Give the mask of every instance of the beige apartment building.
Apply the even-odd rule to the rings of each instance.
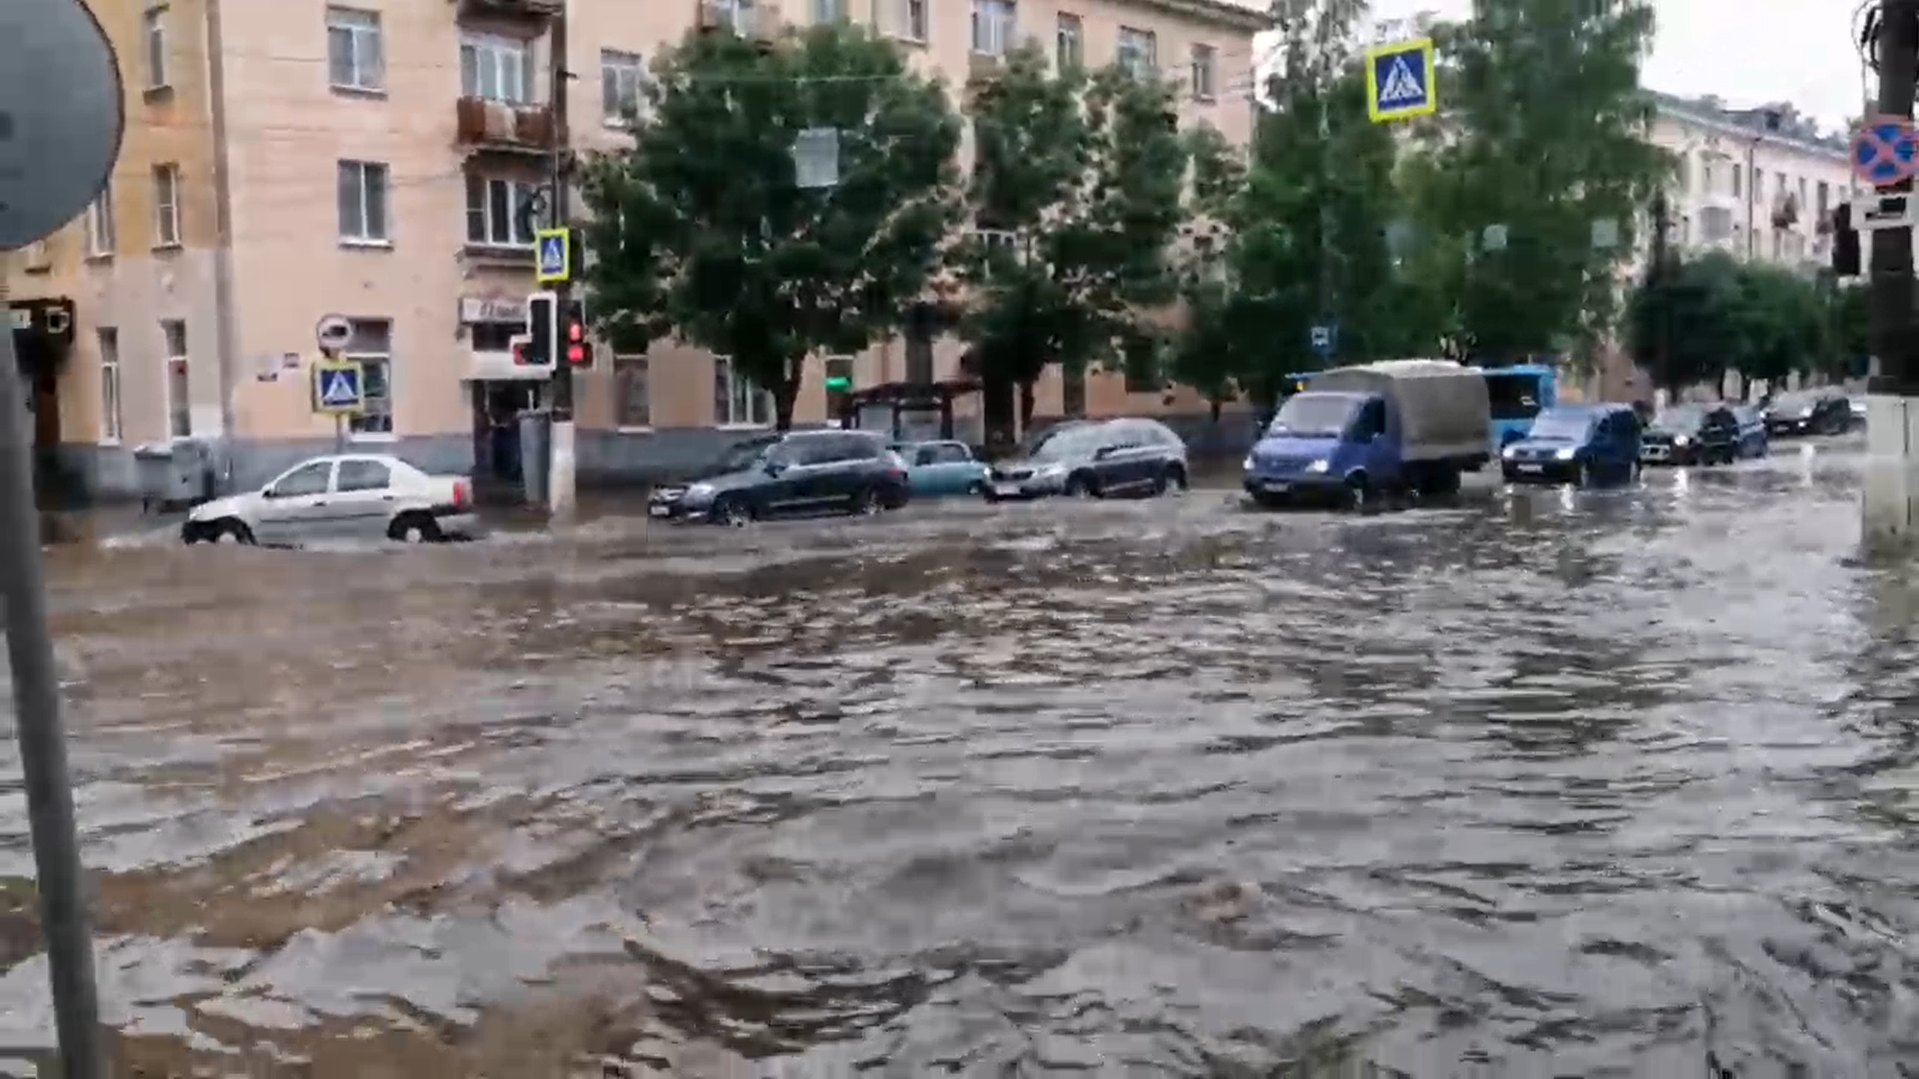
[[[426,468],[487,471],[491,419],[542,402],[546,385],[512,363],[507,338],[521,330],[533,278],[532,243],[514,211],[541,186],[560,135],[549,95],[548,0],[285,0],[271,4],[200,0],[123,4],[92,0],[119,50],[127,91],[128,136],[110,189],[86,215],[8,267],[16,300],[70,299],[76,323],[58,371],[53,440],[69,480],[102,497],[131,490],[135,446],[184,436],[220,440],[230,451],[233,484],[253,484],[297,457],[332,445],[333,425],[310,407],[315,322],[337,313],[355,324],[350,354],[366,366],[368,411],[350,424],[355,443],[392,446]],[[893,37],[956,88],[982,60],[1029,40],[1096,65],[1116,58],[1168,72],[1181,80],[1183,121],[1212,124],[1240,142],[1251,134],[1253,36],[1268,20],[1255,0],[570,0],[571,144],[588,150],[621,144],[620,114],[637,101],[647,61],[696,25],[723,23],[754,33],[821,19],[856,18]],[[700,350],[661,347],[644,356],[598,355],[577,383],[582,477],[642,474],[703,459],[721,439],[771,422],[770,398]],[[1148,411],[1195,405],[1113,375],[1093,375],[1085,391],[1091,412]],[[833,364],[863,386],[909,377],[906,343],[895,340]],[[825,420],[824,357],[801,393],[798,422]],[[934,378],[955,373],[961,346],[944,339],[932,345]],[[1039,414],[1059,411],[1058,378],[1038,388]]]

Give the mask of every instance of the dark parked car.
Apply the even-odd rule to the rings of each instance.
[[[1501,452],[1502,473],[1508,482],[1568,483],[1578,486],[1631,482],[1639,469],[1640,421],[1629,405],[1617,404],[1561,406],[1547,409],[1536,415],[1529,434],[1508,444]]]
[[[1185,489],[1189,477],[1186,445],[1175,432],[1154,420],[1120,419],[1100,422],[1077,423],[1062,431],[1042,437],[1026,457],[997,463],[990,474],[990,499],[1038,498],[1053,495],[1088,495],[1096,497],[1161,493],[1170,488]]]
[[[1801,391],[1780,396],[1769,403],[1765,409],[1767,432],[1772,436],[1836,435],[1845,433],[1853,426],[1854,416],[1848,399],[1843,395],[1821,391]]]
[[[1723,404],[1705,405],[1688,404],[1673,406],[1659,412],[1641,438],[1641,461],[1648,464],[1703,465],[1735,462],[1739,455],[1739,423],[1731,409]]]
[[[649,503],[649,515],[658,518],[699,520],[738,525],[756,519],[838,512],[869,514],[904,505],[910,497],[909,479],[902,461],[877,434],[858,431],[811,431],[761,436],[730,446],[701,477],[687,484],[656,488]]]

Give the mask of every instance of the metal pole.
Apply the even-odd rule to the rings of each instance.
[[[571,228],[570,197],[571,170],[569,108],[568,17],[566,0],[560,0],[549,27],[550,96],[555,119],[556,142],[551,161],[552,227]],[[574,380],[569,357],[563,351],[553,359],[548,498],[550,512],[557,517],[572,512],[575,470]],[[556,285],[556,318],[560,320],[562,341],[572,298],[572,275]],[[581,268],[569,257],[569,268],[576,274]]]
[[[335,433],[334,446],[336,455],[346,453],[346,420],[343,414],[335,413],[334,418]]]
[[[4,623],[14,696],[16,735],[22,762],[62,1070],[69,1079],[99,1079],[104,1074],[97,1041],[98,1007],[90,928],[82,892],[83,884],[73,800],[60,715],[59,679],[49,627],[28,434],[21,421],[25,409],[11,327],[0,332],[0,523],[0,593],[4,594]],[[0,252],[0,311],[7,308],[6,255]]]
[[[1901,227],[1871,231],[1870,275],[1871,333],[1874,354],[1881,359],[1881,378],[1870,392],[1906,396],[1919,395],[1919,356],[1915,356],[1913,326],[1914,295],[1912,229]],[[1919,67],[1919,0],[1883,0],[1883,30],[1879,44],[1880,85],[1877,104],[1880,115],[1910,118],[1914,115],[1915,69]],[[1879,190],[1886,192],[1910,192],[1914,186],[1909,179]]]

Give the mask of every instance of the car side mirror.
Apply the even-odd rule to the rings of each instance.
[[[786,470],[786,464],[780,461],[768,460],[763,463],[763,471],[770,476],[777,476]]]
[[[1095,451],[1094,458],[1095,461],[1105,460],[1111,457],[1116,453],[1118,448],[1114,446],[1102,446]]]
[[[261,497],[268,499],[277,499],[281,496],[275,487],[269,487],[261,490]]]

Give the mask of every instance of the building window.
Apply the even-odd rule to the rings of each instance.
[[[355,161],[341,161],[338,165],[338,230],[340,238],[346,242],[381,244],[389,243],[388,220],[388,198],[389,172],[387,164]]]
[[[642,59],[638,54],[608,50],[601,50],[601,65],[603,120],[608,127],[627,127],[638,114],[641,107],[645,73]]]
[[[331,6],[326,13],[330,86],[336,89],[367,92],[384,90],[384,53],[381,23],[379,13]]]
[[[1723,242],[1732,235],[1732,215],[1729,208],[1709,206],[1700,210],[1701,241],[1712,245]]]
[[[1060,14],[1056,24],[1056,67],[1062,71],[1084,67],[1084,34],[1082,20],[1078,15]]]
[[[181,242],[180,195],[180,170],[178,164],[162,164],[154,166],[153,171],[156,223],[155,244],[159,247],[166,248],[179,246]]]
[[[1120,67],[1136,77],[1143,78],[1157,72],[1157,41],[1154,32],[1125,27],[1120,27],[1116,60]]]
[[[646,428],[651,426],[649,373],[648,359],[643,356],[617,356],[613,358],[615,392],[616,426],[623,428]]]
[[[116,246],[115,239],[112,188],[110,180],[86,212],[85,227],[86,252],[89,257],[108,257],[113,254]]]
[[[464,96],[515,104],[530,103],[529,71],[531,67],[529,42],[516,39],[490,35],[464,34],[460,46],[462,92]]]
[[[1161,359],[1158,342],[1149,336],[1141,335],[1132,335],[1121,344],[1121,354],[1124,388],[1127,393],[1150,393],[1162,390],[1164,383],[1160,367]]]
[[[929,22],[927,4],[929,0],[896,0],[898,7],[898,14],[896,36],[914,42],[924,42],[928,40]]]
[[[813,20],[816,24],[824,24],[846,21],[846,7],[845,0],[812,0],[811,5]]]
[[[1731,196],[1736,199],[1743,196],[1742,182],[1743,168],[1736,164],[1731,167]]]
[[[352,320],[349,340],[342,352],[342,358],[359,364],[362,368],[362,413],[349,417],[349,430],[356,435],[388,435],[393,434],[391,371],[392,360],[391,323],[385,320]]]
[[[520,212],[537,193],[537,185],[525,182],[469,175],[466,179],[467,242],[477,246],[515,248],[532,246],[534,239],[531,219]]]
[[[118,443],[122,437],[121,369],[116,328],[98,328],[96,332],[100,359],[101,397],[101,441],[105,443]]]
[[[189,437],[193,434],[190,389],[190,366],[186,323],[181,320],[169,319],[161,322],[166,363],[167,404],[169,420],[169,436],[175,438]]]
[[[168,8],[164,6],[155,6],[146,10],[143,19],[143,39],[145,50],[147,89],[153,90],[169,87],[167,27]]]
[[[1193,45],[1191,52],[1190,89],[1191,97],[1200,101],[1215,101],[1218,93],[1218,57],[1216,48],[1209,45]]]
[[[743,33],[749,28],[748,24],[756,0],[718,0],[718,7],[726,23],[737,33]]]
[[[760,388],[744,376],[736,376],[731,359],[723,357],[715,357],[715,422],[722,426],[770,426],[774,419],[773,399],[771,393]]]
[[[971,47],[973,53],[1002,58],[1011,48],[1015,39],[1016,8],[1014,0],[973,0],[971,20]]]

